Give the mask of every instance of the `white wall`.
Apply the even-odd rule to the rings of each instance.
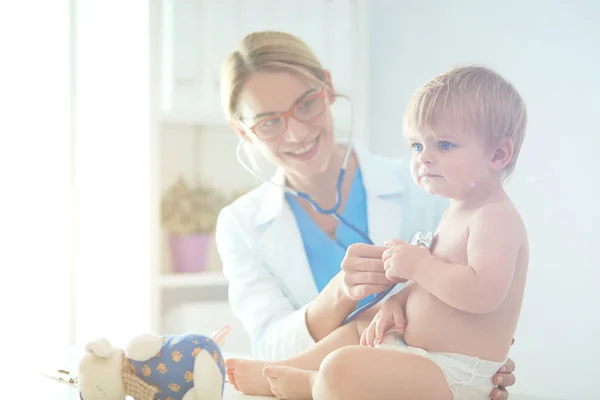
[[[456,64],[470,62],[484,63],[512,80],[524,97],[528,106],[530,121],[522,153],[509,189],[527,224],[531,243],[531,260],[528,286],[521,321],[511,355],[517,364],[517,383],[512,392],[568,399],[599,399],[600,321],[599,303],[600,273],[597,266],[600,259],[600,235],[595,231],[600,223],[599,157],[600,135],[598,124],[600,103],[600,2],[591,1],[529,0],[496,2],[475,0],[378,1],[371,2],[372,55],[371,76],[371,149],[379,154],[407,156],[408,152],[401,135],[402,113],[412,92],[428,79]]]

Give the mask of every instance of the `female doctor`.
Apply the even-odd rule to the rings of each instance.
[[[369,296],[383,291],[393,284],[385,278],[381,257],[385,247],[365,243],[381,244],[390,237],[410,241],[416,231],[433,232],[447,204],[444,200],[427,195],[413,184],[408,165],[403,162],[370,154],[364,150],[348,148],[334,143],[334,125],[330,106],[336,99],[330,73],[324,69],[309,47],[296,37],[280,32],[257,32],[247,36],[225,62],[222,71],[222,89],[223,105],[231,126],[239,135],[244,146],[251,146],[279,168],[274,177],[221,210],[216,227],[216,243],[229,284],[229,302],[234,313],[241,321],[251,337],[255,357],[272,360],[287,358],[307,349],[341,325],[352,311]],[[491,399],[507,399],[508,394],[504,387],[514,384],[514,364],[511,360],[493,380],[500,387],[492,392]],[[281,185],[306,194],[323,210],[338,207],[337,216],[320,213],[306,198],[295,196]],[[345,164],[345,174],[338,180],[340,170]],[[338,181],[341,197],[337,205]]]

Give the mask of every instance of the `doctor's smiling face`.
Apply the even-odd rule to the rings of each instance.
[[[257,146],[265,157],[275,164],[296,175],[308,177],[312,174],[324,172],[329,164],[334,143],[333,136],[333,122],[330,105],[333,98],[331,86],[327,84],[319,85],[308,81],[289,72],[276,72],[258,71],[249,76],[240,94],[238,104],[239,121],[242,128],[238,130],[242,137]]]
[[[224,62],[221,72],[221,83],[223,107],[232,128],[248,143],[252,144],[269,161],[285,170],[286,175],[309,180],[326,171],[330,164],[334,147],[334,124],[330,106],[335,98],[330,74],[323,67],[311,49],[299,38],[283,32],[264,31],[250,34],[244,38],[238,47]]]

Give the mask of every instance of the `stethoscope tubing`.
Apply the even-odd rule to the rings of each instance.
[[[252,175],[259,180],[264,182],[268,182],[279,187],[292,195],[305,200],[319,213],[325,215],[332,215],[339,221],[354,231],[365,240],[366,244],[374,244],[367,234],[363,232],[349,221],[342,217],[338,212],[341,205],[341,190],[347,167],[352,151],[352,142],[354,125],[352,122],[350,131],[350,135],[348,144],[336,183],[336,202],[334,206],[328,209],[321,208],[312,198],[309,194],[295,190],[283,184],[279,184],[271,179],[266,179],[249,166],[244,162],[241,155],[245,141],[241,139],[236,149],[236,156],[238,163]],[[388,295],[398,284],[393,284],[386,290],[377,294],[370,300],[354,311],[344,320],[343,325],[355,319],[361,313],[375,305]],[[418,232],[413,239],[413,244],[429,246],[431,240],[427,241],[430,236],[424,237]],[[352,105],[351,99],[344,95],[337,94],[336,96],[345,98]]]

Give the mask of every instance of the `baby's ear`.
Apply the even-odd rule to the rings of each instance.
[[[87,352],[96,355],[96,356],[105,358],[109,356],[114,349],[106,338],[100,338],[86,344],[85,348]]]
[[[508,165],[512,159],[514,155],[514,145],[510,139],[506,139],[501,142],[497,147],[494,152],[491,163],[494,170],[500,171]]]

